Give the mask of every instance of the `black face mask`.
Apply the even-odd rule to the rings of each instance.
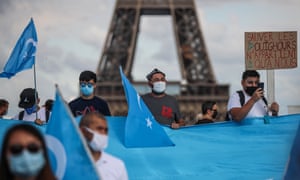
[[[217,117],[218,113],[217,109],[216,111],[215,109],[212,115],[212,118],[215,119]]]
[[[258,87],[246,87],[245,91],[248,95],[252,96],[254,92],[255,92]]]

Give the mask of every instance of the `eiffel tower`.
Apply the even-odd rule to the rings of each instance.
[[[223,85],[217,84],[209,58],[199,23],[194,0],[117,0],[110,26],[103,49],[102,55],[97,70],[97,83],[96,94],[108,101],[113,116],[123,116],[127,114],[127,104],[123,89],[119,72],[119,66],[121,66],[125,74],[134,86],[147,86],[147,82],[134,82],[131,74],[138,35],[141,15],[145,15],[149,16],[156,15],[167,15],[171,16],[175,37],[178,59],[182,81],[178,82],[168,82],[168,85],[179,86],[179,94],[176,95],[178,100],[183,117],[188,121],[195,120],[196,115],[201,111],[201,104],[207,100],[212,100],[216,101],[219,107],[220,116],[219,119],[224,119],[226,111],[226,107],[229,91],[229,85],[225,84]]]

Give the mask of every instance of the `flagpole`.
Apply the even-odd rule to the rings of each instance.
[[[33,64],[34,68],[34,81],[35,95],[35,104],[37,108],[38,106],[38,102],[37,97],[38,99],[37,94],[37,90],[36,83],[37,85],[36,80],[36,73],[35,62],[35,60]],[[38,110],[40,109],[37,109],[36,112],[36,119],[38,119]]]

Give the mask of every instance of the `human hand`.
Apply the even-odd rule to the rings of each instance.
[[[171,124],[171,128],[174,129],[178,129],[180,126],[178,123],[174,122]]]
[[[262,88],[257,88],[253,94],[251,98],[256,102],[257,101],[264,96],[264,92]]]
[[[273,102],[270,107],[270,111],[272,112],[272,116],[277,116],[279,111],[279,104],[277,102]]]
[[[39,125],[42,125],[43,123],[44,122],[40,119],[36,119],[34,122]]]

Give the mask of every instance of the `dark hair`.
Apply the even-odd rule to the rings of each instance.
[[[45,105],[46,110],[51,111],[52,110],[52,106],[53,106],[54,101],[55,100],[50,99],[46,100]]]
[[[205,114],[206,114],[208,110],[212,110],[213,106],[217,103],[214,101],[207,101],[203,103],[202,106],[202,113]]]
[[[256,77],[260,78],[260,77],[259,73],[255,70],[247,70],[243,72],[242,79],[243,80],[247,79],[249,77]]]
[[[4,99],[0,99],[0,107],[2,107],[8,105],[10,103],[8,101]]]
[[[9,140],[13,134],[17,131],[24,131],[31,135],[35,137],[41,142],[44,153],[43,154],[46,162],[44,167],[42,168],[37,177],[37,179],[49,180],[53,180],[56,179],[51,169],[51,168],[47,152],[46,144],[44,140],[43,136],[39,130],[35,127],[32,125],[24,123],[23,123],[12,126],[8,131],[7,131],[3,139],[1,154],[0,165],[0,179],[3,180],[9,180],[13,179],[14,175],[10,172],[6,155],[7,147],[8,149],[8,144]]]
[[[89,125],[91,122],[92,117],[96,117],[100,119],[104,119],[102,120],[106,121],[106,119],[104,115],[96,111],[92,112],[90,112],[82,116],[82,117],[79,124],[80,127],[86,126],[90,126]]]
[[[96,76],[96,74],[94,72],[86,70],[86,71],[81,72],[79,77],[79,81],[87,81],[94,80],[95,83],[97,79]]]
[[[158,69],[157,68],[153,69],[149,74],[148,73],[146,77],[148,81],[151,81],[153,75],[159,73],[163,75],[165,77],[166,76],[165,73],[164,73]]]

